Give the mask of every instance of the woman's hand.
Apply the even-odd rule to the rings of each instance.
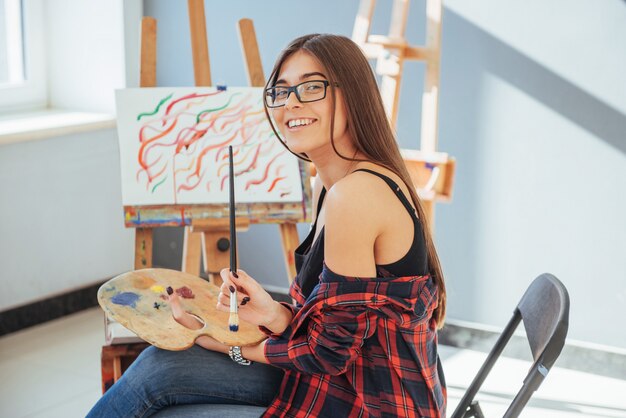
[[[177,293],[173,292],[170,295],[168,290],[168,298],[174,319],[179,323],[189,329],[199,329],[203,327],[203,324],[194,316],[185,311],[180,304],[180,299]],[[229,347],[226,345],[221,343],[209,336],[204,335],[197,338],[195,343],[206,349],[224,353],[228,353]]]
[[[194,316],[184,310],[181,306],[179,297],[177,293],[172,291],[171,287],[168,287],[168,298],[174,319],[180,324],[188,328],[193,330],[202,328],[205,325],[201,322]]]
[[[283,332],[292,319],[291,311],[274,300],[262,287],[259,283],[242,270],[237,270],[237,277],[230,272],[229,269],[222,269],[220,274],[223,281],[218,298],[217,309],[224,312],[229,312],[230,308],[230,302],[231,288],[237,288],[238,310],[239,318],[249,323],[265,327],[273,332],[278,333]]]

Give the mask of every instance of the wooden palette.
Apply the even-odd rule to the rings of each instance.
[[[257,344],[266,337],[256,326],[240,320],[238,332],[231,332],[228,328],[229,313],[218,311],[216,308],[219,291],[218,287],[196,276],[173,270],[152,268],[133,271],[122,274],[103,284],[98,291],[98,302],[108,316],[132,331],[145,341],[162,349],[177,351],[191,347],[199,336],[207,335],[225,344],[242,346]],[[166,291],[169,285],[179,294],[182,309],[196,316],[205,323],[204,327],[196,330],[188,329],[174,320]]]

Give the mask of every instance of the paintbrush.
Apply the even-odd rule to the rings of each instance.
[[[233,159],[232,146],[229,146],[229,203],[230,237],[230,270],[235,276],[237,273],[236,236],[235,200],[234,183],[234,174]],[[231,291],[230,298],[229,330],[233,332],[237,332],[239,328],[238,308],[237,297],[237,291],[235,286],[231,286],[229,290]]]

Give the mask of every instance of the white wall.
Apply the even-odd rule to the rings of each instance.
[[[545,271],[552,272],[566,284],[571,296],[570,338],[626,348],[626,333],[619,323],[626,315],[626,115],[626,4],[619,0],[596,2],[554,0],[549,2],[531,1],[449,1],[444,18],[440,128],[440,148],[458,157],[458,174],[453,204],[439,207],[437,223],[438,242],[448,280],[450,317],[503,326],[531,278]]]
[[[88,285],[132,269],[134,248],[133,231],[125,229],[121,199],[119,158],[116,131],[110,129],[94,132],[1,146],[0,151],[0,287],[0,311]]]

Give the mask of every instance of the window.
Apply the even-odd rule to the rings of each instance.
[[[24,83],[24,66],[22,20],[21,1],[15,0],[0,0],[0,31],[3,35],[0,39],[4,39],[0,47],[0,84],[5,85],[12,85]]]
[[[46,94],[46,88],[44,50],[42,43],[43,9],[42,0],[0,0],[0,111],[3,113],[45,107],[47,101]]]

